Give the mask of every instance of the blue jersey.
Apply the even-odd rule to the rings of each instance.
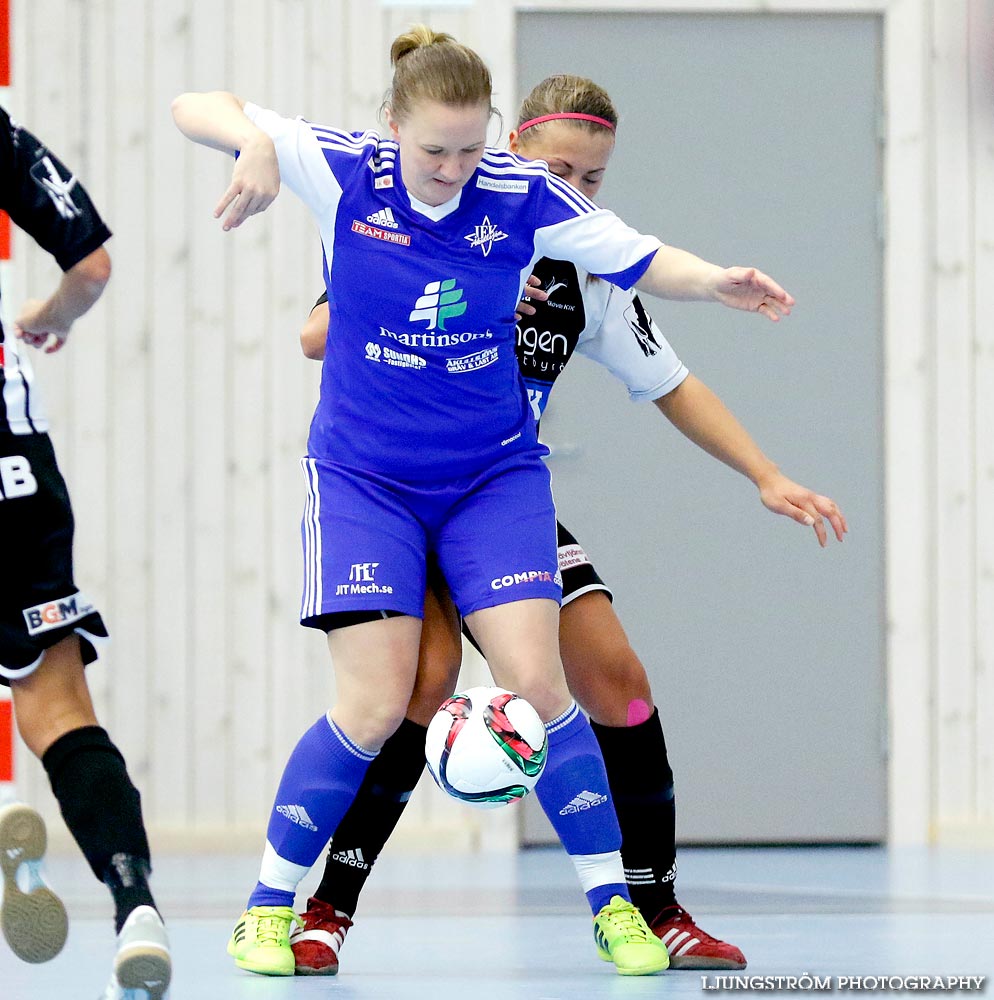
[[[422,481],[471,474],[520,450],[538,448],[532,413],[515,357],[515,310],[525,278],[542,255],[570,259],[626,288],[644,273],[660,244],[656,238],[641,235],[548,172],[547,165],[488,147],[475,174],[450,202],[434,207],[419,202],[403,187],[398,146],[373,132],[351,133],[292,119],[246,104],[245,114],[274,140],[283,182],[305,202],[317,220],[323,247],[331,316],[319,403],[312,422],[308,446],[309,456],[400,479]]]

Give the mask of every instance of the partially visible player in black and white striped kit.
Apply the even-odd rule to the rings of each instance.
[[[672,770],[645,668],[631,647],[611,602],[611,595],[577,540],[559,523],[559,562],[563,583],[559,645],[571,693],[587,713],[602,750],[622,832],[622,855],[631,898],[670,952],[670,969],[744,968],[747,962],[740,949],[703,931],[676,900],[675,813]],[[544,294],[534,298],[518,325],[517,358],[538,421],[556,381],[575,351],[601,363],[625,383],[633,400],[649,400],[691,441],[754,481],[766,508],[814,529],[820,546],[827,543],[826,518],[840,542],[848,527],[836,504],[783,476],[709,387],[687,371],[635,294],[593,277],[571,262],[540,259],[533,273]],[[423,770],[425,729],[440,702],[452,692],[460,662],[457,615],[437,577],[427,593],[418,682],[407,717],[370,767],[357,798],[335,832],[322,881],[303,914],[304,926],[290,936],[299,974],[334,974],[338,968],[338,953],[355,912],[359,892]],[[509,145],[514,153],[548,162],[551,171],[594,200],[615,144],[617,113],[606,91],[587,79],[565,75],[546,78],[525,100]],[[300,335],[307,356],[322,359],[329,332],[327,299],[322,295]]]
[[[98,644],[108,636],[100,614],[74,584],[72,556],[74,523],[67,490],[56,462],[24,344],[54,352],[64,345],[74,322],[98,300],[110,276],[110,258],[103,246],[111,234],[73,173],[38,139],[0,108],[0,208],[56,260],[64,274],[49,299],[22,302],[9,336],[0,323],[0,532],[4,560],[0,577],[0,683],[10,687],[15,719],[22,739],[43,764],[68,827],[98,879],[108,886],[116,907],[117,950],[104,1000],[161,1000],[172,976],[168,940],[148,886],[150,855],[138,795],[121,754],[97,720],[85,676],[85,666],[96,659]],[[43,962],[57,955],[67,938],[65,907],[44,882],[40,868],[47,838],[41,816],[26,804],[15,802],[0,807],[0,869],[3,879],[2,930],[14,953],[27,962]]]

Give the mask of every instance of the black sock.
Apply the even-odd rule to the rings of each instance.
[[[87,726],[66,733],[52,744],[41,758],[66,824],[97,878],[107,883],[115,900],[117,930],[137,904],[155,905],[146,883],[150,867],[150,853],[141,813],[140,794],[129,778],[123,757],[100,726]]]
[[[381,850],[396,826],[425,767],[425,727],[405,718],[397,731],[389,738],[369,767],[355,799],[336,829],[328,855],[322,881],[313,896],[352,917],[362,889]]]
[[[119,933],[127,918],[134,909],[142,905],[156,907],[148,885],[150,866],[146,859],[122,853],[113,856],[109,865],[105,872],[103,880],[110,890],[115,904],[115,919],[116,929]]]
[[[654,710],[653,715],[643,723],[629,727],[608,727],[590,722],[603,754],[610,786],[622,833],[622,855],[627,883],[633,902],[650,922],[663,910],[676,905],[674,882],[676,874],[675,825],[675,804],[672,775],[658,712]]]

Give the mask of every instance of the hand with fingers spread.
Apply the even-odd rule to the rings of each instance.
[[[760,313],[776,323],[783,316],[789,315],[795,299],[770,277],[753,267],[731,267],[720,270],[712,290],[714,299],[727,307]]]
[[[777,470],[769,478],[758,483],[761,501],[770,511],[790,518],[807,527],[813,527],[820,546],[825,547],[827,543],[826,519],[829,523],[837,540],[841,542],[848,530],[846,519],[832,499],[815,493],[811,490],[794,482]]]
[[[263,212],[275,200],[280,188],[280,174],[274,142],[260,130],[257,136],[243,147],[236,161],[230,185],[214,209],[214,217],[219,218],[229,209],[222,226],[224,232],[236,228],[253,215]]]

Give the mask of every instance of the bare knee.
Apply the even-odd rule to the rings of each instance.
[[[653,701],[649,681],[644,666],[632,648],[610,602],[603,593],[593,592],[582,596],[563,609],[560,621],[560,645],[567,681],[575,698],[595,722],[610,726],[630,726],[645,721],[653,712]]]
[[[70,635],[47,650],[39,666],[28,676],[11,682],[11,693],[18,730],[27,747],[40,759],[53,743],[66,733],[85,726],[97,725],[97,721],[85,677],[85,671],[77,635]]]
[[[578,671],[575,666],[564,659],[570,689],[581,706],[595,722],[608,726],[620,727],[637,725],[647,720],[653,712],[653,700],[649,681],[644,666],[631,648],[627,647],[598,663]]]

